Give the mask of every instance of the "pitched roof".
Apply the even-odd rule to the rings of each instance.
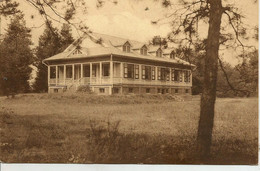
[[[128,41],[131,45],[133,50],[134,49],[138,49],[144,46],[146,44],[137,41],[126,39],[108,35],[96,33],[91,33],[90,35],[86,35],[82,36],[79,40],[76,41],[71,45],[63,52],[46,59],[43,61],[64,60],[77,59],[82,58],[95,57],[97,56],[112,55],[110,54],[123,56],[131,58],[136,58],[157,61],[166,62],[178,64],[182,64],[191,66],[195,66],[185,61],[178,58],[172,59],[164,57],[156,57],[152,55],[143,55],[137,52],[138,51],[125,52],[121,50],[123,49],[118,48],[118,46],[122,46],[124,44]],[[157,46],[149,45],[148,48],[148,52],[153,52],[157,51],[160,47],[161,46]],[[81,47],[80,51],[83,53],[74,55],[73,53],[79,42]],[[168,51],[169,50],[163,49],[163,53]]]

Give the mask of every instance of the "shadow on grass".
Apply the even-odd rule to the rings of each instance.
[[[135,164],[139,163],[148,164],[201,164],[197,157],[195,143],[196,137],[182,136],[184,137],[168,136],[162,134],[154,135],[132,133],[124,134],[119,131],[120,126],[120,122],[113,122],[101,120],[88,120],[79,122],[70,118],[60,118],[56,115],[48,116],[39,116],[35,115],[21,116],[17,115],[10,110],[2,108],[0,112],[1,136],[1,151],[0,156],[1,161],[11,163],[104,163],[122,163]],[[207,164],[257,164],[257,138],[253,141],[230,139],[223,139],[219,138],[217,142],[213,142],[212,149],[212,157]]]

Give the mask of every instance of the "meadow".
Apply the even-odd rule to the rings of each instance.
[[[13,98],[0,97],[0,161],[11,163],[116,163],[171,164],[199,164],[196,151],[196,139],[199,116],[200,102],[199,97],[193,97],[192,100],[183,101],[173,96],[161,95],[139,96],[102,96],[79,94],[30,94],[26,95],[19,95]],[[213,132],[212,155],[207,164],[257,164],[258,160],[258,98],[218,98],[216,102],[214,128]]]

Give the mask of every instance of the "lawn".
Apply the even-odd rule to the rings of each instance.
[[[47,163],[127,163],[196,164],[200,163],[196,156],[196,139],[199,116],[200,103],[199,98],[195,97],[189,101],[181,101],[172,96],[98,96],[94,95],[38,94],[30,94],[26,95],[19,95],[13,99],[0,98],[0,130],[1,136],[0,143],[1,149],[0,160],[4,162]],[[257,164],[258,158],[258,98],[224,98],[217,99],[213,134],[212,155],[209,164]]]

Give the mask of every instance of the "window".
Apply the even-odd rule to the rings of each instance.
[[[178,89],[175,89],[175,93],[178,93]]]
[[[169,93],[169,89],[165,89],[165,92],[168,93]]]
[[[170,69],[168,68],[166,68],[166,80],[169,81],[170,81]]]
[[[189,89],[185,89],[185,93],[189,93]]]
[[[129,88],[129,93],[133,93],[133,88]]]
[[[105,93],[105,89],[103,88],[99,88],[99,92],[101,93]]]
[[[152,67],[152,80],[155,80],[155,67]]]
[[[156,56],[158,57],[162,57],[162,50],[160,49],[159,48],[156,52]]]
[[[188,82],[188,71],[184,71],[184,82]]]
[[[179,81],[180,79],[179,70],[174,70],[174,79],[175,81]]]
[[[162,89],[162,94],[165,94],[165,89]]]
[[[144,66],[143,64],[142,69],[142,79],[149,80],[151,80],[151,71],[152,73],[151,68],[153,67],[149,66]]]
[[[56,67],[55,66],[53,67],[54,66],[50,67],[50,76],[51,80],[52,78],[56,78]]]
[[[102,72],[103,70],[103,76],[109,76],[109,71],[110,73],[109,69],[110,71],[110,64],[105,64],[101,65],[103,66]]]
[[[179,81],[182,82],[183,80],[183,71],[180,70],[179,73]]]
[[[64,77],[64,72],[63,74],[64,70],[64,66],[58,66],[58,72],[57,70],[58,74],[58,76],[57,74],[58,78],[63,79]]]
[[[150,93],[150,88],[146,88],[146,93]]]
[[[172,81],[176,80],[173,78],[175,78],[174,73],[175,73],[173,68],[172,67],[171,72],[172,76],[171,74],[172,79],[171,77]]]
[[[148,48],[144,47],[140,49],[140,53],[143,55],[147,55],[147,49]]]
[[[189,71],[184,71],[184,81],[186,82],[190,82],[190,78],[191,72]]]
[[[135,65],[135,79],[139,79],[139,65]]]
[[[173,59],[175,58],[175,52],[173,50],[170,55],[170,58]]]
[[[151,66],[145,66],[145,79],[150,80],[151,80]]]
[[[92,68],[92,77],[96,77],[97,73],[96,71],[97,69],[97,65],[93,65]]]
[[[58,93],[58,89],[54,89],[54,93]]]
[[[72,65],[67,65],[66,68],[66,78],[72,78]]]
[[[160,67],[156,68],[158,69],[158,76],[157,74],[158,80],[161,80],[161,68]]]
[[[130,45],[127,41],[123,46],[123,51],[126,52],[130,52]]]
[[[157,90],[157,93],[161,93],[161,89],[159,87]]]
[[[130,46],[126,46],[126,52],[130,52]]]
[[[125,63],[124,66],[124,78],[134,78],[134,64],[129,64]]]
[[[83,77],[90,77],[90,65],[83,65]]]
[[[162,81],[166,81],[166,68],[161,68],[161,79]]]
[[[114,86],[113,90],[113,94],[118,94],[119,92],[119,88],[115,88]]]

